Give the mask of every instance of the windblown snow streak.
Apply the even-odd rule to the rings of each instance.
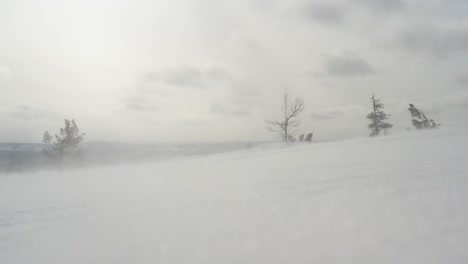
[[[468,134],[466,129],[439,129],[435,131],[416,132],[379,138],[292,146],[276,145],[214,156],[173,160],[158,163],[60,172],[47,172],[0,177],[0,263],[29,264],[80,263],[282,263],[425,263],[468,263]]]

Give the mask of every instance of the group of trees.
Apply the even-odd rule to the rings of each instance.
[[[295,142],[296,138],[295,137],[298,133],[297,129],[301,123],[298,117],[304,109],[304,99],[297,97],[292,100],[286,92],[283,96],[283,100],[281,108],[281,115],[277,118],[271,118],[264,121],[267,123],[267,129],[278,134],[283,142]],[[372,110],[367,116],[370,121],[369,128],[371,137],[377,136],[381,134],[387,134],[389,129],[390,129],[394,126],[387,121],[392,116],[384,112],[384,104],[373,95],[371,98]],[[416,108],[413,104],[409,104],[410,106],[409,110],[411,114],[413,126],[417,129],[431,129],[440,126],[432,119],[427,118],[423,111]],[[298,139],[298,141],[312,141],[313,133],[309,133],[305,138],[305,134],[301,134]]]
[[[78,145],[83,141],[85,134],[81,133],[74,119],[64,119],[64,128],[61,128],[59,134],[55,134],[54,137],[47,131],[44,132],[43,141],[46,145],[44,149],[45,155],[51,159],[59,161],[60,165],[65,156],[72,155],[77,153]],[[286,92],[283,96],[283,100],[281,108],[281,116],[277,118],[266,119],[267,129],[278,134],[283,142],[295,142],[297,134],[299,133],[297,129],[300,125],[299,115],[304,111],[304,99],[297,97],[292,100]],[[394,126],[388,122],[391,115],[384,112],[384,104],[373,95],[371,98],[372,110],[366,117],[371,121],[368,125],[371,137],[377,136],[382,133],[387,134],[389,129]],[[417,129],[431,129],[440,126],[432,119],[427,118],[423,111],[416,108],[413,104],[409,104],[409,109],[412,119],[413,126]],[[297,141],[312,142],[313,133],[308,133],[307,135],[303,134],[299,135]]]
[[[386,121],[391,117],[383,111],[384,107],[383,103],[373,95],[371,99],[373,110],[366,116],[372,122],[367,126],[371,131],[370,136],[378,136],[383,131],[384,134],[387,134],[388,129],[392,128],[394,126]],[[437,123],[432,119],[428,119],[422,110],[417,109],[413,104],[409,104],[409,110],[412,118],[412,122],[413,126],[417,129],[429,129],[436,128],[441,125]]]

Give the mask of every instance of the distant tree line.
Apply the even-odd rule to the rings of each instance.
[[[313,136],[313,132],[305,133],[300,134],[298,128],[301,123],[299,116],[305,109],[305,104],[303,99],[299,97],[292,99],[286,92],[283,96],[283,100],[279,117],[275,118],[266,119],[267,129],[278,134],[283,142],[312,142]],[[69,157],[74,158],[78,157],[80,154],[78,146],[84,139],[85,133],[81,133],[74,119],[64,119],[64,127],[60,129],[59,133],[53,136],[46,130],[43,135],[43,142],[45,145],[43,151],[46,157],[58,166],[61,167],[65,158]],[[391,116],[384,111],[384,104],[373,95],[370,99],[372,108],[370,113],[366,116],[369,121],[368,128],[372,137],[387,133],[394,126],[388,122]],[[409,104],[409,110],[412,120],[412,124],[417,130],[426,129],[433,129],[441,126],[432,119],[428,118],[422,110],[416,108],[414,104]]]
[[[299,115],[303,112],[305,105],[303,98],[297,97],[292,100],[286,92],[283,96],[283,100],[279,117],[275,118],[266,119],[267,128],[270,132],[274,132],[278,134],[283,142],[293,142],[300,141],[310,142],[312,141],[313,133],[303,134],[299,135],[297,141],[295,136],[299,133],[297,129],[300,125]],[[370,122],[367,127],[370,131],[370,136],[373,137],[383,134],[388,134],[393,125],[388,122],[391,116],[384,111],[384,104],[373,95],[370,99],[372,108],[371,112],[366,115]],[[434,120],[427,117],[422,110],[417,109],[413,104],[409,104],[410,108],[409,109],[412,119],[412,125],[417,129],[432,129],[441,126],[434,121]]]
[[[394,126],[386,121],[392,116],[383,112],[384,106],[379,99],[376,99],[374,95],[371,97],[372,107],[372,111],[366,117],[372,122],[367,126],[371,131],[370,135],[371,137],[380,135],[382,131],[387,135],[388,130]],[[410,103],[409,105],[409,109],[412,119],[412,124],[417,130],[424,129],[432,129],[441,126],[438,124],[432,119],[427,118],[423,111],[417,109],[414,105]]]
[[[368,114],[367,117],[371,122],[368,127],[371,131],[370,136],[378,136],[383,131],[386,135],[388,130],[394,126],[387,122],[391,115],[387,114],[383,111],[384,105],[373,95],[371,99],[373,111]],[[423,111],[417,109],[414,105],[410,103],[409,105],[409,109],[412,119],[412,124],[417,130],[424,129],[432,129],[441,126],[438,124],[432,119],[427,118]]]

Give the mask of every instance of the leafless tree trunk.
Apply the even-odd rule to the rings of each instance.
[[[304,109],[304,103],[303,99],[298,97],[294,99],[290,99],[288,94],[286,92],[283,97],[282,114],[281,118],[273,118],[265,120],[267,124],[267,129],[272,132],[276,132],[281,135],[282,141],[287,142],[290,137],[294,137],[296,132],[294,129],[300,125],[300,121],[298,120],[298,116]]]

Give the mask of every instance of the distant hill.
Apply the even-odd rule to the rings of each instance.
[[[240,142],[218,143],[167,144],[169,145],[157,144],[135,144],[115,142],[86,142],[81,144],[79,150],[80,151],[79,160],[72,166],[96,166],[110,164],[116,164],[149,160],[160,160],[178,157],[200,155],[206,155],[243,149],[248,149],[265,143],[267,142]],[[28,143],[0,143],[0,173],[24,172],[50,168],[51,164],[43,154],[44,144]]]

